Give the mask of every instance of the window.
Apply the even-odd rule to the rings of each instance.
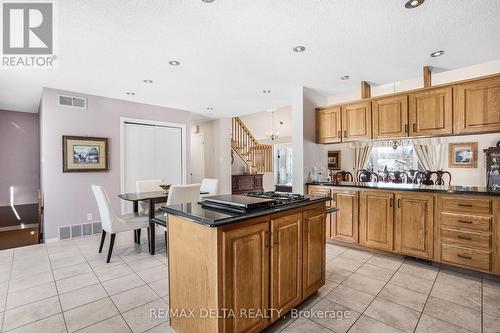
[[[274,158],[275,180],[276,184],[284,185],[286,184],[291,185],[293,180],[292,174],[293,162],[293,155],[292,144],[274,144]]]
[[[368,165],[368,169],[372,170],[375,172],[380,172],[385,170],[390,171],[404,171],[412,169],[417,170],[420,168],[416,154],[412,145],[399,145],[395,150],[392,146],[374,147],[373,146]]]

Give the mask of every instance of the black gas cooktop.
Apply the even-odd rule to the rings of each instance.
[[[309,200],[310,199],[302,195],[284,192],[265,191],[263,192],[253,192],[241,195],[221,195],[206,197],[200,203],[202,206],[224,211],[237,212],[243,212],[280,206]]]

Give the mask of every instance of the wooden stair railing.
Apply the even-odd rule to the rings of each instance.
[[[231,147],[250,169],[250,171],[263,172],[273,172],[273,145],[259,144],[252,134],[241,120],[241,119],[235,116],[232,120],[232,130]]]

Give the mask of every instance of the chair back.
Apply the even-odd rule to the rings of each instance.
[[[218,179],[212,179],[204,178],[202,181],[201,185],[200,192],[207,192],[211,195],[214,195],[218,193],[219,181]]]
[[[110,204],[109,199],[103,186],[96,185],[92,185],[91,187],[98,206],[99,212],[101,219],[102,229],[107,232],[111,233],[113,221],[115,216],[113,212]]]
[[[148,192],[159,191],[163,190],[158,186],[162,183],[162,179],[154,179],[152,180],[140,180],[136,181],[136,191],[137,193],[144,192]],[[140,201],[139,204],[139,213],[146,215],[149,214],[149,203],[144,201]]]
[[[349,172],[344,171],[340,171],[336,173],[335,173],[332,180],[334,180],[338,182],[347,181],[351,182],[353,181],[353,177],[351,173]]]
[[[379,178],[379,176],[375,173],[365,169],[363,169],[357,171],[357,181],[360,182],[378,182]]]
[[[173,205],[186,203],[197,202],[200,200],[200,192],[201,184],[197,184],[183,185],[172,185],[169,190],[167,201],[167,205]]]

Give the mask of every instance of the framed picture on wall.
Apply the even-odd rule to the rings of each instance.
[[[341,162],[340,157],[341,159],[341,151],[328,151],[328,169],[331,170],[340,170]]]
[[[471,142],[469,143],[449,143],[448,151],[449,157],[449,168],[477,168],[478,142]]]
[[[109,169],[108,156],[108,138],[73,136],[63,136],[63,172],[93,172],[108,171]]]

